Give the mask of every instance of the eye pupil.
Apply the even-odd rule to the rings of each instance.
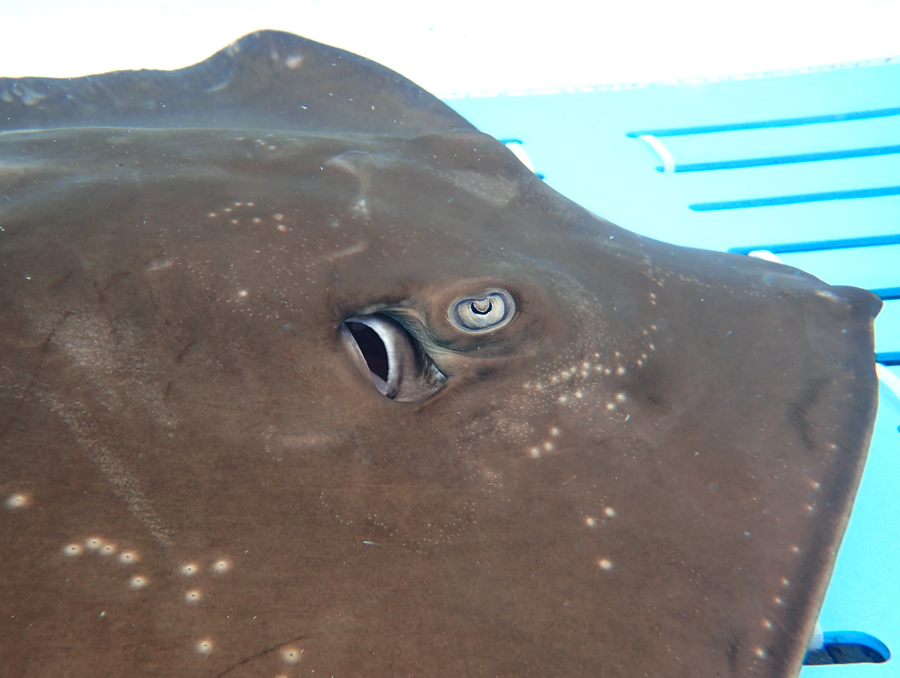
[[[485,315],[491,312],[492,308],[492,302],[488,299],[484,299],[482,300],[477,300],[472,302],[471,307],[473,312],[480,315]]]
[[[448,318],[455,328],[461,331],[469,333],[479,333],[497,330],[512,321],[515,311],[515,303],[513,297],[508,291],[500,289],[489,289],[480,294],[458,299],[448,308]]]

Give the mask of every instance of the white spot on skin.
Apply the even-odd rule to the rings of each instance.
[[[99,548],[99,553],[104,556],[113,555],[117,550],[117,545],[109,543],[104,543],[100,549]]]
[[[30,503],[30,499],[29,495],[22,493],[14,493],[7,498],[5,502],[6,507],[11,510],[15,510],[27,507]]]
[[[552,443],[548,441],[543,444],[543,449],[547,452],[551,452],[555,449]]]
[[[623,392],[616,394],[616,401],[619,403],[624,403],[626,400],[626,394]]]
[[[619,366],[616,371],[616,374],[620,376],[625,374],[627,369],[623,366]]]
[[[276,221],[280,222],[283,221],[284,217],[283,214],[279,213],[278,213],[273,216],[273,217]]]
[[[148,271],[153,272],[166,269],[171,267],[174,265],[174,261],[171,259],[166,259],[160,260],[158,259],[151,262],[147,269]]]
[[[597,563],[599,567],[603,570],[608,571],[613,568],[613,563],[609,559],[605,558],[600,558]]]
[[[134,590],[137,590],[145,588],[149,582],[147,578],[143,576],[138,575],[131,578],[129,582],[129,587]]]
[[[606,516],[611,518],[616,516],[616,511],[611,507],[607,507],[604,509],[604,513]]]
[[[213,648],[213,643],[211,639],[207,638],[201,640],[196,643],[195,648],[196,652],[203,655],[208,655],[212,652]]]
[[[813,293],[820,297],[835,301],[840,301],[840,297],[830,292],[822,290],[817,290]]]
[[[227,572],[231,570],[232,566],[229,560],[221,559],[212,564],[211,571],[216,574],[222,574]]]
[[[73,543],[67,545],[63,547],[63,554],[66,556],[71,557],[80,555],[83,551],[83,546],[78,543]]]
[[[802,551],[801,550],[797,545],[791,545],[790,549],[792,553],[798,554]]]
[[[22,90],[22,94],[20,95],[22,103],[28,106],[35,105],[47,97],[23,85]]]
[[[334,260],[360,253],[366,250],[368,246],[368,242],[361,242],[352,246],[345,248],[322,258],[328,261],[334,261]]]
[[[770,630],[774,627],[773,626],[772,622],[764,618],[761,623],[761,624],[764,629]]]
[[[767,655],[766,651],[762,648],[757,647],[755,650],[755,654],[761,659],[766,659]]]
[[[197,565],[193,563],[189,563],[181,566],[181,573],[186,576],[192,576],[197,573],[199,569]]]
[[[286,57],[284,62],[286,67],[292,70],[295,70],[301,67],[304,58],[300,55],[291,55]]]
[[[597,524],[597,522],[595,518],[588,516],[584,518],[584,521],[586,526],[594,528]]]
[[[200,590],[190,590],[186,592],[184,597],[186,602],[190,603],[199,602],[202,598],[202,594]]]
[[[209,218],[213,218],[217,217],[217,213],[215,212],[211,212],[207,214]]]
[[[85,547],[90,550],[97,551],[102,548],[104,543],[102,539],[97,537],[85,539]]]
[[[118,559],[120,563],[125,564],[131,564],[137,562],[139,559],[139,555],[136,551],[128,550],[129,551],[124,551],[120,554]]]
[[[288,646],[281,649],[280,654],[282,659],[285,663],[292,664],[299,662],[302,656],[303,650],[292,646]]]
[[[536,458],[540,457],[541,454],[540,449],[536,447],[532,447],[529,451],[529,453],[532,458]]]
[[[561,432],[559,428],[557,427],[552,427],[550,430],[550,435],[554,437],[558,437],[559,436]]]
[[[784,604],[784,599],[779,596],[775,596],[773,599],[774,604],[779,605],[779,606]]]

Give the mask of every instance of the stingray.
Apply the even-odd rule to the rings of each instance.
[[[872,321],[881,304],[870,292],[826,284],[796,269],[756,259],[667,245],[623,230],[564,198],[531,173],[507,149],[405,78],[364,58],[286,33],[266,31],[247,36],[200,64],[173,72],[135,71],[72,79],[0,79],[0,526],[0,663],[6,676],[417,676],[788,677],[798,674],[860,479],[876,406]]]

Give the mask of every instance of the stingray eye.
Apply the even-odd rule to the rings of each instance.
[[[503,327],[512,320],[515,310],[515,304],[511,294],[504,290],[487,290],[481,295],[462,298],[452,304],[448,314],[450,321],[457,329],[467,332],[479,332],[492,331]]]
[[[381,314],[350,317],[341,324],[340,332],[345,346],[360,372],[372,382],[380,393],[390,399],[407,402],[424,400],[438,391],[448,379],[437,368],[418,341],[397,320]]]

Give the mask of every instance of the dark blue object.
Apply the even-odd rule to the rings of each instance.
[[[803,663],[809,665],[846,664],[857,663],[882,663],[890,659],[890,651],[884,643],[869,634],[853,631],[825,632],[823,645],[822,649],[812,649],[808,651]]]

